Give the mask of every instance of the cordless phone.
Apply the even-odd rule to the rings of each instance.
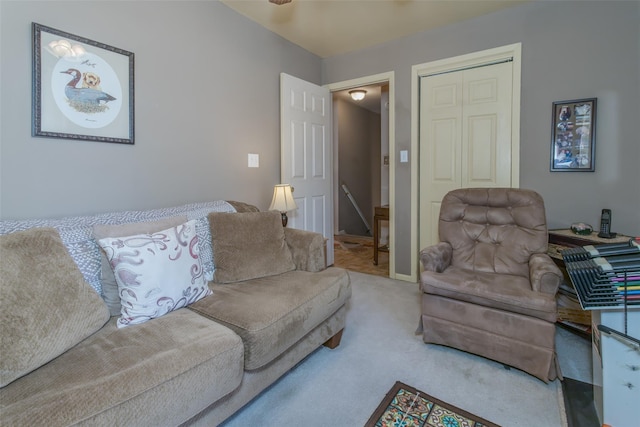
[[[598,237],[603,238],[615,238],[617,234],[611,232],[611,209],[602,209],[601,217],[600,230]]]

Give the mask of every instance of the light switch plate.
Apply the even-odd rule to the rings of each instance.
[[[401,150],[400,153],[400,161],[401,163],[405,163],[408,162],[408,150]]]
[[[259,166],[259,155],[257,154],[248,153],[248,167],[251,168],[258,168]]]

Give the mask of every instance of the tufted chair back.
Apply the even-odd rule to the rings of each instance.
[[[508,188],[471,188],[450,191],[444,198],[441,205],[439,220],[439,239],[452,245],[452,266],[475,271],[517,275],[529,278],[529,257],[535,253],[546,253],[548,240],[544,202],[539,194],[531,190]]]

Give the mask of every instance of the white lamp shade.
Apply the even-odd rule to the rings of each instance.
[[[297,209],[297,206],[293,198],[292,193],[292,187],[288,184],[280,184],[274,186],[273,198],[269,210],[276,210],[280,212],[286,212],[291,211]]]

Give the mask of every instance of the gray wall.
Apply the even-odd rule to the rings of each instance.
[[[550,227],[566,227],[573,221],[586,221],[597,227],[601,207],[613,209],[613,230],[632,235],[640,235],[640,146],[636,130],[639,119],[640,79],[640,2],[535,2],[371,48],[323,60],[260,27],[216,1],[42,2],[1,0],[0,7],[0,218],[46,217],[166,206],[202,200],[231,199],[253,202],[263,209],[269,206],[273,184],[279,182],[279,72],[285,72],[315,83],[331,83],[393,70],[396,78],[396,151],[410,148],[411,65],[519,42],[523,45],[521,149],[521,186],[538,190],[545,197]],[[135,146],[31,137],[31,22],[36,22],[136,53],[136,142]],[[596,173],[549,173],[551,103],[555,100],[598,97]],[[410,163],[396,163],[396,272],[410,275],[410,212]],[[260,169],[247,169],[247,153],[260,153]]]
[[[334,117],[338,117],[338,139],[337,144],[339,156],[337,189],[340,193],[339,199],[339,220],[338,229],[354,235],[370,235],[373,231],[373,224],[374,206],[380,203],[380,131],[381,120],[380,115],[342,100],[338,100],[333,104],[337,111]],[[367,228],[354,207],[345,194],[341,187],[342,183],[346,184],[370,226],[370,233],[367,233]]]
[[[410,150],[411,134],[411,69],[413,65],[519,42],[522,46],[521,140],[520,187],[537,190],[545,200],[548,223],[551,228],[564,228],[577,221],[587,222],[598,228],[601,209],[607,207],[613,210],[612,230],[630,235],[640,235],[640,144],[637,130],[640,114],[640,3],[608,1],[593,2],[555,1],[529,3],[457,24],[411,36],[375,47],[323,60],[323,83],[330,83],[394,70],[396,80],[396,160],[400,150]],[[596,172],[549,172],[552,101],[597,97]],[[410,253],[410,236],[418,230],[410,230],[410,163],[396,163],[395,205],[396,249],[396,273],[411,275],[410,260],[418,255]]]
[[[130,209],[145,209],[206,200],[229,199],[248,201],[266,210],[271,199],[273,185],[280,181],[279,74],[285,72],[318,84],[321,74],[321,59],[266,30],[217,1],[137,1],[43,2],[2,0],[0,4],[0,35],[1,43],[0,218],[51,217]],[[133,52],[135,56],[135,145],[130,145],[31,137],[31,25],[32,21]],[[260,154],[260,168],[247,168],[247,153]]]

